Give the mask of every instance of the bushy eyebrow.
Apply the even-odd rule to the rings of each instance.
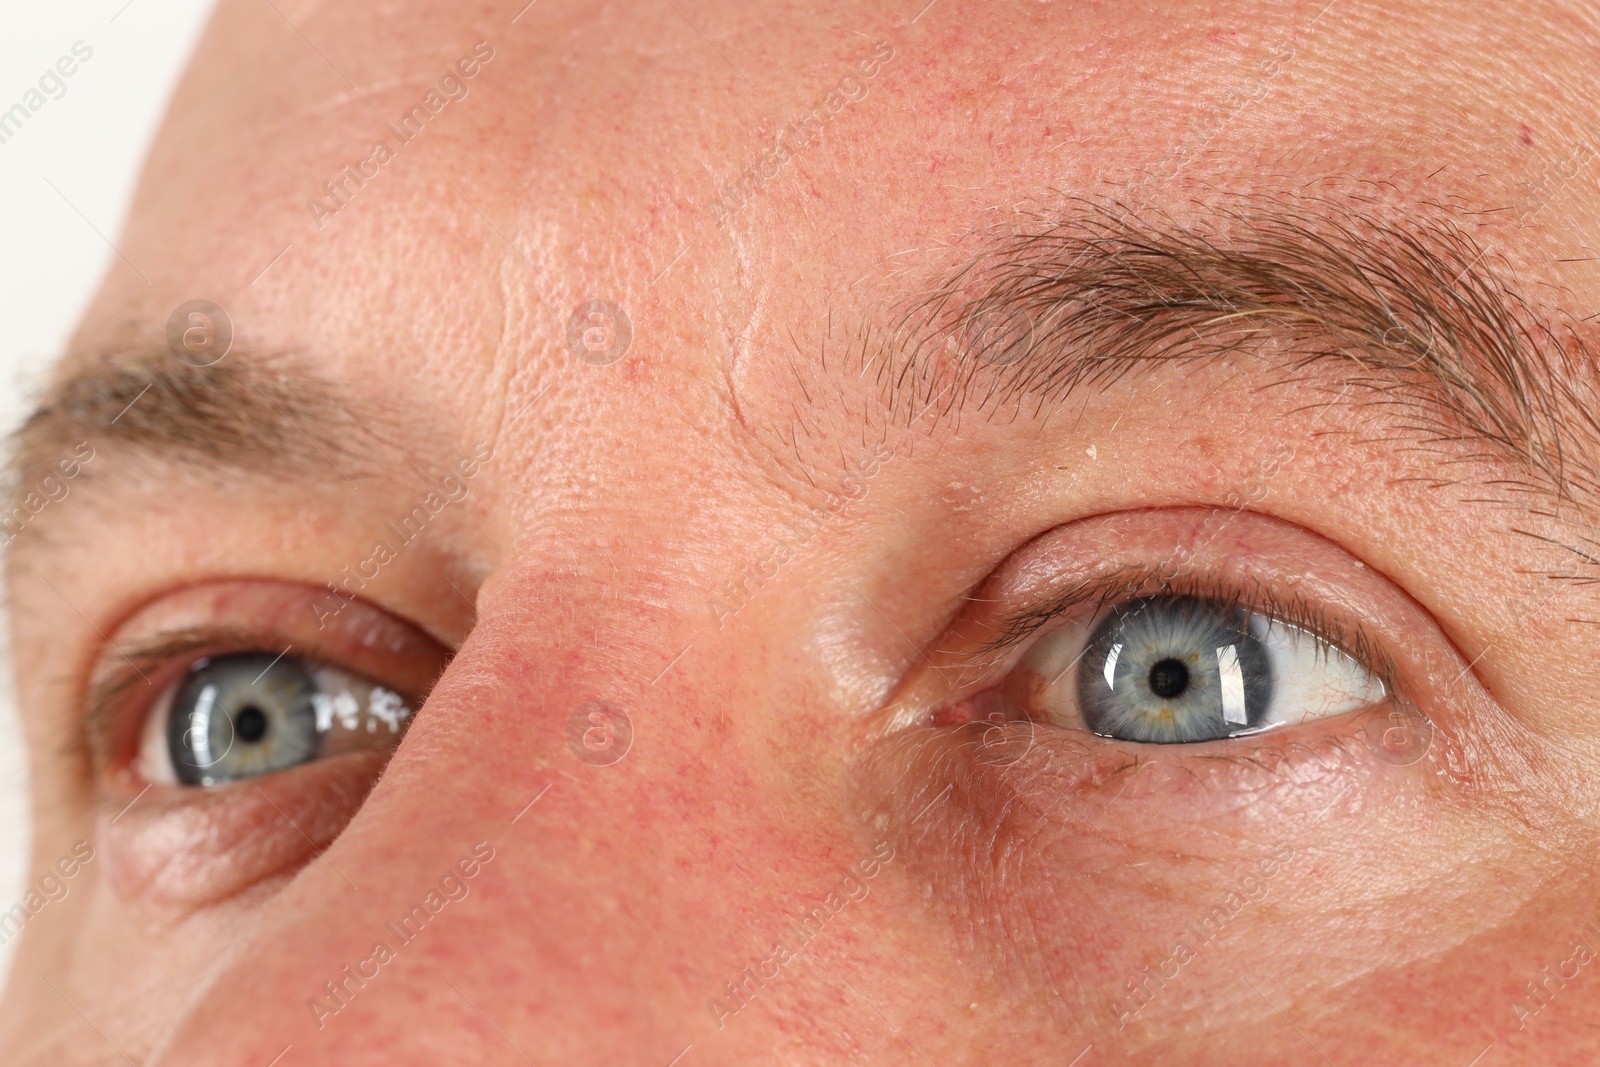
[[[10,484],[20,489],[37,481],[81,440],[176,465],[191,463],[208,472],[232,471],[280,479],[346,480],[415,467],[417,423],[352,397],[293,358],[235,353],[218,365],[196,368],[161,350],[110,354],[77,363],[52,388],[11,440]]]
[[[1344,402],[1387,405],[1410,442],[1450,460],[1490,460],[1517,473],[1498,488],[1537,491],[1564,503],[1600,496],[1595,457],[1600,450],[1595,361],[1580,322],[1543,313],[1509,280],[1501,262],[1470,236],[1457,212],[1429,204],[1401,214],[1356,199],[1240,197],[1185,220],[1119,205],[1074,201],[1059,216],[987,238],[985,248],[906,305],[894,321],[896,359],[877,369],[915,407],[932,404],[941,416],[1016,399],[1044,405],[1158,362],[1248,354],[1268,357],[1281,381],[1320,364],[1337,363]]]

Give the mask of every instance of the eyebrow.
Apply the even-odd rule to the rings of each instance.
[[[1196,206],[1197,221],[1181,222],[1166,214],[1074,199],[1060,215],[997,235],[983,235],[984,247],[892,318],[896,358],[876,369],[900,410],[936,408],[935,419],[975,406],[992,411],[1006,401],[1032,398],[1041,407],[1161,362],[1206,360],[1236,354],[1267,354],[1287,382],[1321,363],[1344,368],[1343,402],[1387,406],[1414,447],[1436,452],[1444,462],[1488,461],[1516,472],[1495,487],[1509,493],[1540,492],[1560,505],[1596,496],[1600,482],[1592,458],[1600,449],[1593,354],[1576,320],[1552,321],[1507,279],[1502,262],[1467,234],[1460,211],[1424,204],[1400,215],[1373,200],[1252,196]]]
[[[206,367],[190,366],[164,350],[138,350],[77,361],[48,391],[44,399],[12,437],[8,481],[12,499],[53,472],[56,463],[80,442],[109,443],[118,454],[134,455],[176,466],[189,463],[210,474],[226,470],[278,480],[357,480],[400,470],[420,469],[416,458],[419,421],[360,397],[318,376],[298,359],[280,355],[233,353],[226,362]]]

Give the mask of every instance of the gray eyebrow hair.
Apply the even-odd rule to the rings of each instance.
[[[226,361],[206,368],[187,365],[162,348],[104,355],[77,362],[54,383],[27,421],[12,435],[7,481],[13,495],[40,480],[78,441],[175,464],[190,462],[209,473],[225,470],[280,479],[347,480],[417,468],[417,421],[350,396],[291,356],[232,352]]]
[[[1040,406],[1159,363],[1257,353],[1273,360],[1283,381],[1330,362],[1343,367],[1344,402],[1389,407],[1408,446],[1436,451],[1443,462],[1488,461],[1517,473],[1495,489],[1548,494],[1559,506],[1600,496],[1596,363],[1578,321],[1550,321],[1506,278],[1500,263],[1463,228],[1460,211],[1429,203],[1398,213],[1393,206],[1362,198],[1243,196],[1195,206],[1194,221],[1079,198],[1053,218],[1034,217],[1006,233],[983,235],[986,247],[901,308],[892,325],[897,357],[878,366],[878,378],[917,407],[936,405],[939,416],[1031,398]]]

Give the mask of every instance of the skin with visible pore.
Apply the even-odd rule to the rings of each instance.
[[[1600,11],[1588,3],[1231,2],[1219,4],[625,4],[223,3],[202,38],[148,162],[115,262],[19,445],[8,573],[20,704],[31,749],[35,833],[29,897],[0,930],[20,940],[0,1013],[8,1062],[61,1064],[584,1063],[1592,1063],[1600,927],[1600,780],[1594,363],[1600,290],[1592,73]],[[1165,745],[1087,729],[1072,641],[1139,597],[1194,599],[1296,628],[1323,667],[1345,656],[1376,699],[1237,736]],[[352,726],[347,748],[247,776],[182,785],[157,767],[186,734],[167,725],[197,664],[243,651],[340,669],[406,701],[405,731]],[[197,298],[223,308],[234,336],[224,356],[193,351],[167,321]]]

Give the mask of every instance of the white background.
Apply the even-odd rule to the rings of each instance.
[[[112,257],[140,165],[174,86],[214,0],[55,0],[11,1],[0,8],[0,110],[11,107],[78,40],[93,48],[92,58],[82,63],[60,99],[50,99],[0,150],[0,406],[0,432],[9,433],[21,418]],[[11,906],[25,892],[28,833],[27,772],[6,653],[0,679],[0,911]],[[9,963],[10,945],[0,948],[0,975]]]

